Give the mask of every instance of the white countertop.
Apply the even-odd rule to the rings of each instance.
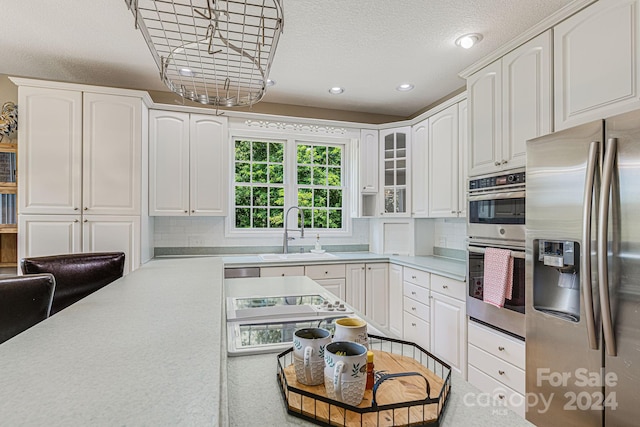
[[[378,254],[366,252],[331,252],[337,257],[333,259],[294,261],[263,261],[256,255],[223,256],[222,259],[226,267],[272,266],[281,266],[306,264],[356,263],[377,262],[389,262],[426,271],[461,281],[466,281],[466,261],[450,258],[435,256],[405,256]]]
[[[155,260],[21,334],[0,345],[0,424],[10,426],[109,426],[118,425],[181,426],[274,426],[311,424],[286,414],[276,379],[276,354],[270,354],[227,358],[225,340],[222,267],[221,259],[213,257],[166,258]],[[510,411],[495,407],[471,406],[480,392],[454,373],[451,396],[443,421],[443,426],[525,426],[529,424]]]

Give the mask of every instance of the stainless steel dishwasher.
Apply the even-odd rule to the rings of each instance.
[[[260,277],[260,267],[243,267],[239,268],[224,268],[224,279],[237,278],[243,278]]]

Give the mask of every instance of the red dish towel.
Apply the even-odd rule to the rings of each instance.
[[[500,308],[504,306],[505,299],[512,299],[513,271],[513,260],[510,250],[491,248],[486,248],[485,253],[484,262],[483,301],[491,304]]]

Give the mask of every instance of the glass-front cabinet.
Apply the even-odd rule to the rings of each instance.
[[[14,143],[0,143],[0,267],[16,267],[17,259],[17,251],[16,196],[17,191],[16,172],[17,167],[16,158],[17,145]]]
[[[401,127],[392,129],[380,130],[381,161],[381,181],[382,197],[381,216],[408,216],[410,212],[410,144],[411,127]]]

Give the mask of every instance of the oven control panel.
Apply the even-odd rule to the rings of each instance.
[[[525,174],[524,170],[519,172],[514,172],[507,174],[489,176],[475,179],[469,181],[469,190],[480,190],[511,185],[521,185],[525,184]]]

